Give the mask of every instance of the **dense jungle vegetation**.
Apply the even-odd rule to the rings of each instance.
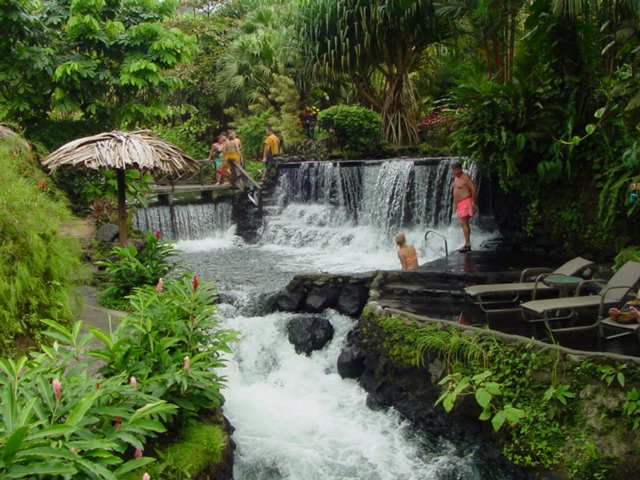
[[[542,238],[567,252],[610,258],[621,249],[639,243],[638,203],[630,202],[631,186],[640,179],[638,64],[640,52],[639,19],[640,3],[636,0],[593,1],[569,0],[453,0],[436,2],[429,0],[173,0],[6,0],[0,8],[0,22],[5,33],[0,41],[0,120],[49,149],[75,137],[113,128],[149,127],[202,159],[215,135],[224,128],[236,128],[249,156],[259,155],[265,125],[273,125],[290,153],[312,153],[321,157],[340,149],[347,157],[413,152],[423,154],[452,153],[469,156],[490,169],[520,213],[517,221],[526,236]],[[78,178],[60,180],[61,186],[77,185]],[[325,110],[342,106],[347,110],[325,115]]]

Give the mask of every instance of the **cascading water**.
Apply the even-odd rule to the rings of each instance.
[[[470,480],[507,478],[500,471],[487,475],[473,452],[461,453],[451,444],[443,440],[416,435],[409,424],[393,410],[385,412],[369,410],[366,405],[366,394],[354,380],[342,380],[336,371],[336,359],[349,331],[353,326],[353,320],[331,311],[324,312],[335,329],[334,340],[324,349],[313,353],[310,357],[296,354],[286,338],[286,326],[292,314],[276,313],[261,317],[240,316],[229,304],[220,308],[226,327],[241,331],[241,339],[225,372],[228,381],[224,411],[235,428],[234,437],[237,444],[234,472],[235,480],[419,480]]]
[[[423,246],[420,241],[426,227],[438,227],[455,243],[458,227],[451,226],[450,163],[429,166],[407,161],[395,161],[367,167],[344,167],[330,162],[301,164],[298,168],[281,171],[259,245],[253,245],[209,239],[196,240],[184,224],[176,236],[189,239],[176,243],[186,267],[210,280],[217,280],[224,300],[217,312],[224,327],[239,331],[240,336],[224,372],[227,378],[225,412],[235,427],[234,438],[237,445],[234,472],[235,480],[498,480],[507,480],[510,476],[478,459],[483,447],[468,447],[463,451],[447,441],[418,434],[396,411],[372,411],[366,407],[366,394],[354,380],[342,380],[336,372],[336,360],[354,321],[330,310],[323,313],[336,329],[333,340],[323,349],[308,356],[298,355],[287,339],[286,326],[293,314],[281,313],[261,314],[265,299],[286,285],[295,273],[327,271],[358,271],[399,267],[391,239],[400,228],[420,247],[421,261],[441,255],[440,246]]]
[[[232,226],[232,210],[230,204],[223,202],[217,203],[206,203],[164,206],[156,206],[139,209],[134,218],[134,223],[137,228],[144,231],[161,231],[164,237],[171,240],[184,240],[189,239],[193,240],[220,237],[226,235]]]
[[[462,232],[453,216],[451,192],[451,159],[431,163],[409,160],[396,160],[367,165],[349,166],[345,164],[326,162],[304,163],[297,167],[281,169],[279,180],[273,196],[276,205],[270,207],[261,238],[261,245],[274,250],[295,250],[313,265],[330,272],[341,272],[371,269],[390,269],[399,268],[392,237],[400,231],[404,231],[409,243],[416,245],[421,263],[444,255],[444,242],[434,239],[425,245],[424,234],[427,229],[434,229],[446,237],[450,251],[463,243]],[[472,240],[475,247],[494,234],[482,231],[475,226]],[[477,177],[476,169],[472,166],[471,175]]]

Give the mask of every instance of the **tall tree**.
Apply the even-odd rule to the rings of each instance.
[[[299,17],[299,32],[306,57],[312,70],[332,77],[342,74],[348,74],[362,97],[368,105],[381,113],[383,118],[383,131],[385,139],[396,144],[417,143],[417,109],[411,75],[418,67],[427,47],[444,39],[452,33],[451,24],[449,20],[438,15],[431,0],[300,0]]]

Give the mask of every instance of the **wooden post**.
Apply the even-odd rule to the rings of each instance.
[[[126,200],[126,192],[125,169],[116,169],[117,177],[118,201],[119,231],[119,241],[122,246],[127,246],[127,223]]]

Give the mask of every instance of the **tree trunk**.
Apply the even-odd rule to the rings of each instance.
[[[116,169],[117,179],[118,201],[119,232],[119,241],[122,246],[127,246],[127,224],[126,199],[126,192],[125,169]]]
[[[397,145],[413,145],[417,144],[419,140],[417,126],[417,119],[415,118],[416,108],[415,98],[410,78],[407,70],[399,70],[389,83],[382,111],[383,130],[384,138],[391,143]]]

